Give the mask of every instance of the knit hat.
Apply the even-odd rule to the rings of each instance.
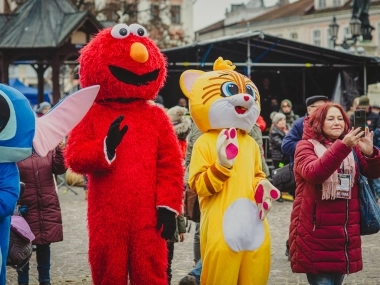
[[[281,119],[286,119],[286,117],[283,113],[279,113],[279,111],[277,114],[276,112],[272,118],[272,122],[273,124],[277,124]]]
[[[164,101],[162,96],[161,95],[157,95],[157,97],[155,99],[155,103],[157,103],[163,105],[164,105]]]
[[[329,100],[327,96],[321,95],[315,95],[310,97],[305,100],[306,107],[308,107],[314,103],[318,101],[327,101]]]
[[[370,106],[370,102],[368,96],[364,95],[363,95],[359,97],[359,102],[358,107],[362,108],[366,108]]]
[[[46,107],[50,107],[51,109],[51,104],[45,101],[39,104],[39,108],[37,109],[37,113],[42,113],[42,112]]]
[[[292,104],[290,100],[286,99],[285,99],[281,101],[280,108],[282,108],[285,102],[286,104],[287,102],[287,106],[288,104],[292,109]]]

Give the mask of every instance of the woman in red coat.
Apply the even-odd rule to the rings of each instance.
[[[290,235],[289,239],[292,271],[296,273],[306,273],[309,283],[314,285],[325,284],[342,284],[344,275],[359,272],[363,268],[361,249],[360,226],[360,211],[358,185],[358,167],[355,162],[352,152],[354,150],[359,160],[362,174],[371,179],[379,178],[380,159],[379,150],[373,146],[373,132],[359,129],[349,129],[349,120],[341,106],[334,103],[327,103],[317,109],[309,118],[305,118],[303,139],[297,144],[295,155],[295,165],[294,169],[297,186],[295,199],[291,216]],[[342,174],[350,175],[351,179],[346,185],[339,182],[345,179]],[[361,138],[362,133],[366,135]]]

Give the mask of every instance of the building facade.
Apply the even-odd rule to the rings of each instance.
[[[352,0],[300,0],[289,4],[282,0],[278,5],[267,9],[266,12],[248,19],[243,20],[232,23],[226,18],[226,19],[196,32],[196,38],[199,40],[205,40],[228,35],[232,35],[249,30],[260,30],[272,35],[319,46],[329,48],[334,48],[334,42],[330,39],[329,26],[334,16],[340,27],[336,43],[339,44],[346,38],[351,37],[349,24],[352,16]],[[379,55],[380,51],[379,47],[380,43],[380,1],[375,0],[370,3],[369,16],[370,23],[375,29],[372,33],[372,41],[361,42],[359,38],[356,46],[365,48],[367,55]],[[341,49],[338,45],[336,48]]]

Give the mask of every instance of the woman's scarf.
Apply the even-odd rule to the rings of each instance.
[[[338,176],[338,172],[336,169],[333,174],[322,184],[322,200],[334,200],[336,197],[336,187],[339,183]],[[351,175],[351,183],[350,187],[352,188],[356,172],[355,167],[355,162],[354,157],[352,151],[343,161],[343,171],[342,173]],[[329,147],[332,145],[332,141],[324,141],[325,145],[324,145],[317,141],[312,139],[308,139],[314,146],[314,150],[319,159],[327,150],[326,146]]]

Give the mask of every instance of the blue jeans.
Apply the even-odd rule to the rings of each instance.
[[[202,270],[202,263],[201,259],[199,259],[195,266],[191,271],[189,274],[190,275],[194,276],[194,277],[197,281],[199,285],[200,283],[200,278]]]
[[[326,274],[311,274],[307,273],[306,275],[310,285],[341,285],[343,282],[344,276],[346,275],[338,273]]]
[[[39,282],[50,282],[50,244],[45,244],[47,245],[37,245],[36,248],[37,267],[38,273],[38,278]],[[24,267],[21,272],[17,270],[18,274],[18,282],[21,283],[21,282],[28,283],[29,281],[29,261]]]

